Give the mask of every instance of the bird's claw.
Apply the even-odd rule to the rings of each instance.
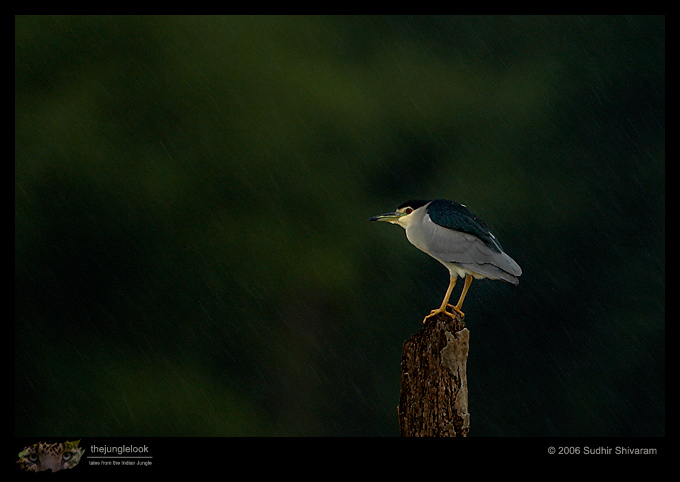
[[[446,304],[447,308],[451,308],[454,311],[461,315],[462,318],[464,315],[464,314],[460,309],[453,305],[449,304]],[[435,309],[434,311],[436,311]]]
[[[440,308],[441,309],[432,310],[430,314],[425,317],[423,321],[424,325],[428,319],[436,316],[441,313],[442,313],[451,317],[455,320],[456,316],[452,313]],[[452,308],[458,312],[462,315],[462,313],[454,307],[452,306]],[[451,306],[452,305],[447,305],[447,306]]]

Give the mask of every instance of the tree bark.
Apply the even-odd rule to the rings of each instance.
[[[456,319],[440,314],[429,319],[420,331],[411,336],[403,345],[402,362],[402,381],[400,402],[398,411],[401,435],[430,437],[445,436],[467,437],[471,418],[468,412],[468,394],[466,366],[469,349],[469,333],[460,315],[456,314]]]

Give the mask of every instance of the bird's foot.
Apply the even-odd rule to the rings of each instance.
[[[456,312],[462,317],[464,317],[465,316],[463,312],[460,309],[453,305],[449,304],[447,304],[447,307],[452,309],[452,310]]]
[[[440,309],[432,310],[430,314],[425,317],[423,321],[424,325],[429,318],[435,317],[439,314],[442,313],[451,317],[455,320],[456,318],[454,314],[449,312],[444,308],[438,308]],[[452,306],[452,308],[460,313],[456,308]],[[446,306],[450,306],[452,305],[448,305]]]

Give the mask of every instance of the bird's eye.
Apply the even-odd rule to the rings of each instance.
[[[411,208],[406,208],[404,212],[407,214],[407,215],[412,213],[413,211],[413,209]]]

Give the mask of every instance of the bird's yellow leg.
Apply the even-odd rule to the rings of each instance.
[[[447,315],[455,318],[455,316],[447,311],[446,310],[446,306],[452,306],[447,304],[451,295],[452,291],[456,284],[456,277],[452,276],[450,278],[450,283],[444,298],[442,304],[439,309],[430,311],[432,312],[424,318],[423,323],[425,323],[427,319],[435,316],[439,314],[439,313],[443,313]]]
[[[467,293],[473,279],[471,275],[466,273],[464,285],[458,303],[454,306],[452,308],[463,316],[464,316],[463,312],[461,311],[462,305]]]

